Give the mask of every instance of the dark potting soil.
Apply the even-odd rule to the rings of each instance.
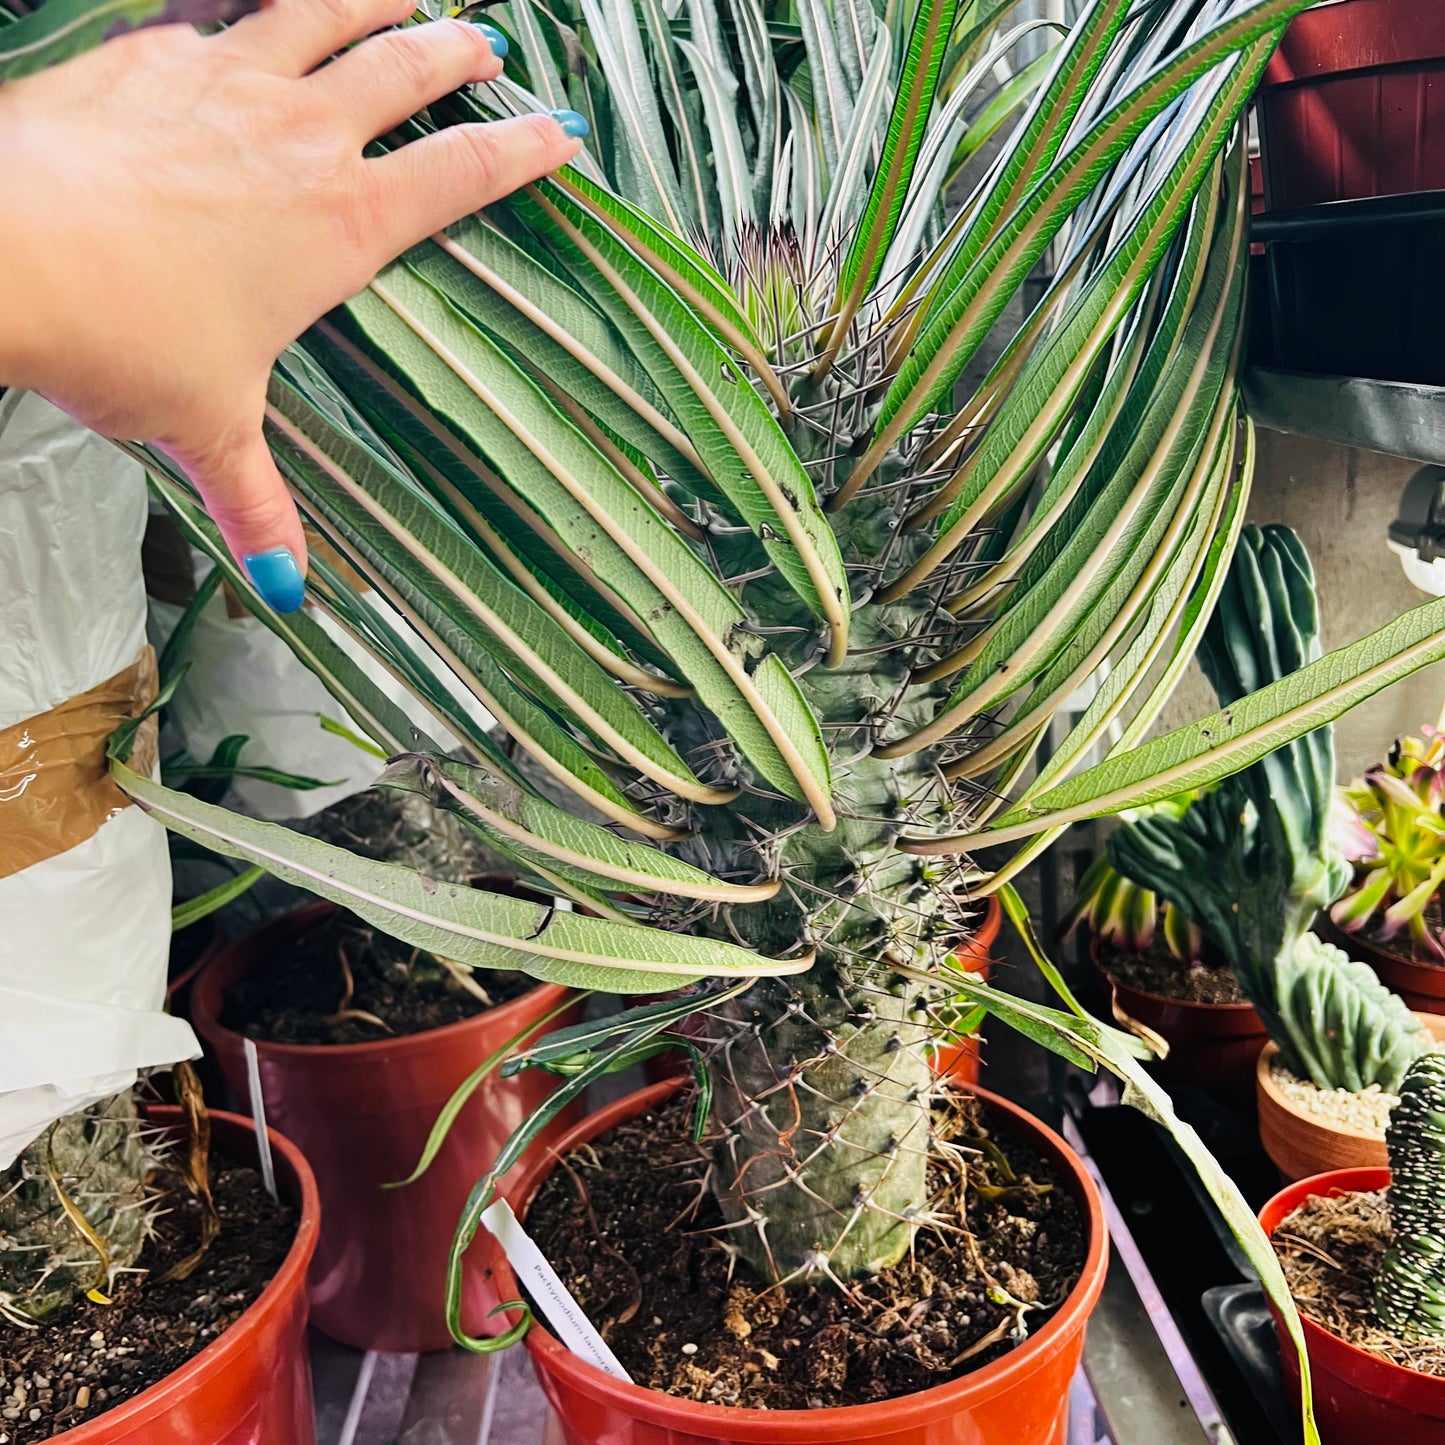
[[[1398,1365],[1426,1374],[1445,1377],[1445,1344],[1408,1343],[1379,1323],[1373,1307],[1374,1289],[1392,1233],[1386,1192],[1382,1191],[1346,1193],[1336,1197],[1311,1197],[1276,1228],[1272,1239],[1290,1289],[1301,1313],[1345,1341]]]
[[[289,948],[271,967],[241,979],[227,991],[221,1022],[224,1026],[261,1041],[288,1044],[340,1045],[419,1033],[468,1019],[535,988],[534,980],[517,973],[451,969],[428,954],[381,933],[351,913],[339,909],[291,938]],[[470,991],[458,975],[467,977],[480,993]]]
[[[230,1162],[213,1150],[211,1187],[222,1228],[193,1273],[183,1280],[162,1281],[163,1272],[199,1247],[203,1214],[197,1201],[178,1182],[138,1262],[145,1273],[119,1275],[108,1306],[82,1299],[33,1330],[0,1325],[0,1445],[22,1445],[50,1439],[142,1392],[187,1362],[229,1328],[256,1299],[282,1264],[296,1235],[296,1211],[267,1197],[257,1170]]]
[[[1100,963],[1106,974],[1124,984],[1144,992],[1172,999],[1209,1004],[1236,1004],[1247,1002],[1235,975],[1227,966],[1208,963],[1182,963],[1175,958],[1158,934],[1143,953],[1133,954],[1117,951],[1101,938],[1098,945]]]
[[[710,1196],[698,1199],[708,1160],[690,1137],[691,1106],[683,1099],[627,1122],[573,1154],[542,1186],[527,1214],[527,1228],[637,1383],[684,1398],[753,1408],[796,1409],[862,1404],[904,1396],[960,1377],[1013,1349],[1018,1319],[1034,1334],[1078,1281],[1087,1248],[1077,1203],[1046,1160],[1005,1132],[989,1130],[986,1112],[970,1095],[952,1095],[953,1142],[966,1151],[969,1189],[962,1210],[968,1232],[920,1230],[911,1257],[877,1276],[851,1282],[852,1301],[830,1282],[778,1291],[746,1279],[724,1251],[720,1211]],[[929,1172],[934,1205],[954,1222],[959,1220],[959,1176],[939,1162]]]

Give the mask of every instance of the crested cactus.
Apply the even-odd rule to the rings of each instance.
[[[1406,1341],[1445,1342],[1445,1053],[1432,1053],[1414,1062],[1400,1089],[1400,1100],[1392,1112],[1386,1136],[1392,1175],[1389,1198],[1394,1234],[1377,1283],[1375,1305],[1380,1321]]]
[[[60,1120],[23,1152],[9,1170],[0,1172],[0,1316],[19,1323],[42,1320],[76,1296],[89,1292],[104,1294],[117,1271],[133,1266],[140,1253],[148,1231],[147,1180],[157,1162],[129,1091]]]
[[[1269,755],[1200,798],[1179,816],[1156,812],[1119,828],[1109,841],[1110,858],[1122,874],[1170,899],[1218,945],[1291,1070],[1325,1088],[1398,1087],[1405,1070],[1425,1047],[1424,1036],[1404,1005],[1339,950],[1321,944],[1308,933],[1316,914],[1335,900],[1348,884],[1349,866],[1330,841],[1329,828],[1335,769],[1332,729],[1327,725]],[[1200,647],[1200,661],[1223,707],[1321,656],[1313,569],[1300,539],[1285,526],[1245,527],[1226,584]]]

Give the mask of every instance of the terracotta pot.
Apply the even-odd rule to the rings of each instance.
[[[1384,1140],[1355,1129],[1302,1112],[1287,1098],[1274,1082],[1270,1066],[1278,1054],[1278,1047],[1270,1041],[1261,1052],[1255,1069],[1260,1133],[1263,1148],[1287,1180],[1301,1180],[1320,1174],[1345,1169],[1386,1167],[1388,1162]],[[1438,1015],[1416,1015],[1435,1038],[1445,1044],[1445,1017]]]
[[[1168,1056],[1151,1064],[1151,1069],[1165,1085],[1189,1085],[1232,1102],[1247,1104],[1254,1091],[1255,1066],[1268,1035],[1254,1007],[1250,1003],[1219,1004],[1176,999],[1135,988],[1109,974],[1100,960],[1096,938],[1090,938],[1090,955],[1106,999],[1112,997],[1123,1012],[1160,1035],[1170,1044]]]
[[[1312,1374],[1314,1402],[1322,1445],[1439,1445],[1445,1438],[1445,1378],[1425,1375],[1382,1359],[1347,1343],[1309,1319],[1302,1320]],[[1388,1185],[1390,1176],[1387,1168],[1362,1168],[1331,1172],[1293,1183],[1269,1201],[1259,1215],[1261,1226],[1270,1235],[1308,1197],[1381,1189]],[[1275,1322],[1288,1391],[1297,1406],[1300,1394],[1297,1354],[1276,1313]]]
[[[992,949],[997,941],[1002,919],[1002,908],[997,895],[991,895],[986,899],[984,915],[977,929],[951,956],[955,965],[973,974],[986,983],[989,977]],[[959,1043],[941,1046],[936,1051],[935,1067],[938,1072],[960,1083],[977,1084],[982,1066],[981,1037],[977,1034]]]
[[[356,1348],[409,1352],[449,1348],[443,1301],[450,1242],[467,1196],[515,1127],[552,1091],[556,1081],[537,1070],[510,1080],[488,1077],[463,1109],[428,1172],[405,1188],[383,1188],[411,1174],[441,1108],[465,1078],[495,1050],[564,1001],[566,989],[542,985],[520,998],[470,1019],[420,1034],[340,1046],[256,1044],[267,1122],[298,1143],[316,1173],[326,1218],[311,1272],[311,1321],[321,1332]],[[238,1099],[249,1100],[243,1037],[220,1024],[226,990],[242,977],[284,959],[292,934],[318,923],[334,905],[314,902],[225,947],[192,987],[193,1020]],[[463,1320],[475,1332],[498,1328],[486,1318],[496,1299],[488,1293],[479,1264],[467,1263]],[[571,1123],[565,1114],[544,1137],[539,1148]],[[554,1022],[561,1028],[578,1016],[569,1011]]]
[[[974,1089],[1007,1128],[1025,1138],[1060,1170],[1079,1203],[1089,1239],[1082,1277],[1055,1316],[1037,1334],[1004,1357],[960,1379],[903,1398],[853,1407],[773,1411],[720,1406],[678,1399],[613,1378],[566,1350],[541,1324],[534,1324],[525,1341],[568,1445],[733,1445],[737,1442],[775,1442],[779,1445],[823,1445],[823,1441],[852,1445],[1065,1445],[1069,1386],[1081,1356],[1087,1319],[1101,1292],[1107,1266],[1107,1231],[1098,1191],[1081,1162],[1058,1135],[1014,1105],[986,1091]],[[585,1119],[555,1146],[560,1154],[661,1103],[678,1087],[675,1081],[648,1087]],[[513,1200],[520,1213],[555,1165],[554,1158],[533,1155]],[[491,1264],[501,1298],[516,1299],[518,1285],[504,1257],[495,1250]]]
[[[314,1176],[298,1149],[272,1129],[270,1136],[278,1190],[299,1212],[298,1231],[284,1262],[256,1300],[224,1334],[155,1385],[101,1415],[53,1438],[75,1445],[283,1445],[316,1445],[306,1330],[306,1275],[320,1229],[320,1203]],[[237,1157],[254,1163],[257,1156],[252,1122],[230,1113],[211,1113],[213,1140]],[[146,1110],[154,1123],[177,1124],[181,1111],[168,1106]]]
[[[1368,964],[1386,986],[1403,998],[1412,1010],[1421,1013],[1445,1014],[1445,966],[1423,962],[1398,954],[1358,933],[1346,933],[1322,915],[1316,929],[1321,936],[1340,947],[1352,957]]]

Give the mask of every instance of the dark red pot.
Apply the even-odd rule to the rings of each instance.
[[[1307,10],[1295,18],[1270,63],[1256,97],[1268,208],[1274,210],[1342,200],[1445,188],[1445,7],[1436,0],[1345,0]]]
[[[679,1399],[613,1378],[566,1350],[543,1326],[535,1323],[525,1339],[539,1377],[569,1445],[735,1445],[739,1442],[765,1442],[769,1445],[1005,1445],[1061,1445],[1066,1438],[1069,1386],[1081,1358],[1086,1322],[1102,1290],[1108,1257],[1107,1229],[1097,1188],[1076,1155],[1059,1136],[1016,1106],[984,1090],[975,1090],[1002,1122],[1048,1158],[1067,1179],[1085,1220],[1089,1243],[1082,1277],[1056,1315],[1035,1335],[1006,1356],[958,1380],[899,1399],[855,1407],[771,1411],[719,1406]],[[679,1086],[674,1081],[652,1085],[583,1120],[556,1144],[558,1155],[659,1104]],[[520,1214],[556,1163],[553,1156],[532,1155],[513,1198]],[[491,1261],[501,1299],[517,1299],[516,1279],[501,1252],[493,1250]]]
[[[258,1298],[224,1334],[163,1380],[97,1418],[54,1437],[71,1445],[284,1445],[315,1445],[315,1428],[306,1337],[306,1276],[320,1230],[320,1205],[315,1178],[296,1146],[273,1130],[269,1132],[279,1192],[299,1211],[298,1231],[287,1258]],[[250,1121],[229,1113],[211,1113],[212,1139],[240,1159],[256,1162],[255,1130]],[[175,1125],[181,1116],[177,1108],[155,1107],[146,1112],[156,1124]]]
[[[1413,1012],[1445,1014],[1445,967],[1400,955],[1358,933],[1345,933],[1322,913],[1315,930],[1354,958],[1367,963],[1385,985],[1404,999]]]
[[[1137,989],[1111,976],[1102,966],[1095,938],[1090,940],[1090,954],[1106,999],[1112,997],[1123,1012],[1162,1036],[1170,1045],[1168,1056],[1151,1064],[1151,1070],[1167,1085],[1188,1085],[1247,1107],[1254,1097],[1256,1061],[1268,1037],[1262,1022],[1251,1003],[1217,1004],[1175,999]]]
[[[552,1090],[556,1081],[541,1071],[528,1071],[511,1081],[489,1076],[462,1110],[427,1174],[404,1189],[383,1187],[411,1174],[442,1106],[467,1076],[493,1052],[567,999],[566,989],[542,985],[526,995],[474,1018],[419,1034],[343,1046],[257,1044],[268,1122],[300,1145],[316,1173],[326,1220],[311,1272],[311,1322],[326,1335],[358,1348],[409,1353],[450,1347],[443,1305],[450,1243],[466,1198],[512,1132]],[[226,990],[242,976],[284,959],[293,933],[311,926],[334,905],[314,902],[225,947],[192,987],[193,1020],[239,1100],[249,1099],[243,1037],[220,1024]],[[463,1322],[474,1333],[497,1328],[486,1319],[493,1303],[478,1266],[469,1261],[464,1281]],[[564,1113],[539,1145],[564,1130],[572,1118]],[[574,1009],[554,1020],[558,1029],[577,1019]]]
[[[1445,1439],[1445,1378],[1430,1376],[1398,1366],[1349,1344],[1306,1318],[1303,1323],[1313,1380],[1313,1394],[1322,1445],[1440,1445]],[[1306,1198],[1385,1188],[1391,1179],[1388,1169],[1366,1168],[1330,1172],[1292,1183],[1268,1202],[1258,1217],[1263,1228],[1270,1235]],[[1276,1327],[1288,1390],[1297,1406],[1300,1393],[1296,1351],[1276,1314]]]
[[[212,914],[172,937],[173,952],[177,940],[189,936],[196,951],[189,961],[169,974],[166,989],[166,1010],[177,1017],[190,1019],[189,998],[190,990],[196,978],[225,945],[226,936],[218,914]]]

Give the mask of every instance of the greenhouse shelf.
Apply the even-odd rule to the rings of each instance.
[[[1445,387],[1394,381],[1310,374],[1253,367],[1244,374],[1244,393],[1248,410],[1259,426],[1338,444],[1366,449],[1429,464],[1445,464]]]

